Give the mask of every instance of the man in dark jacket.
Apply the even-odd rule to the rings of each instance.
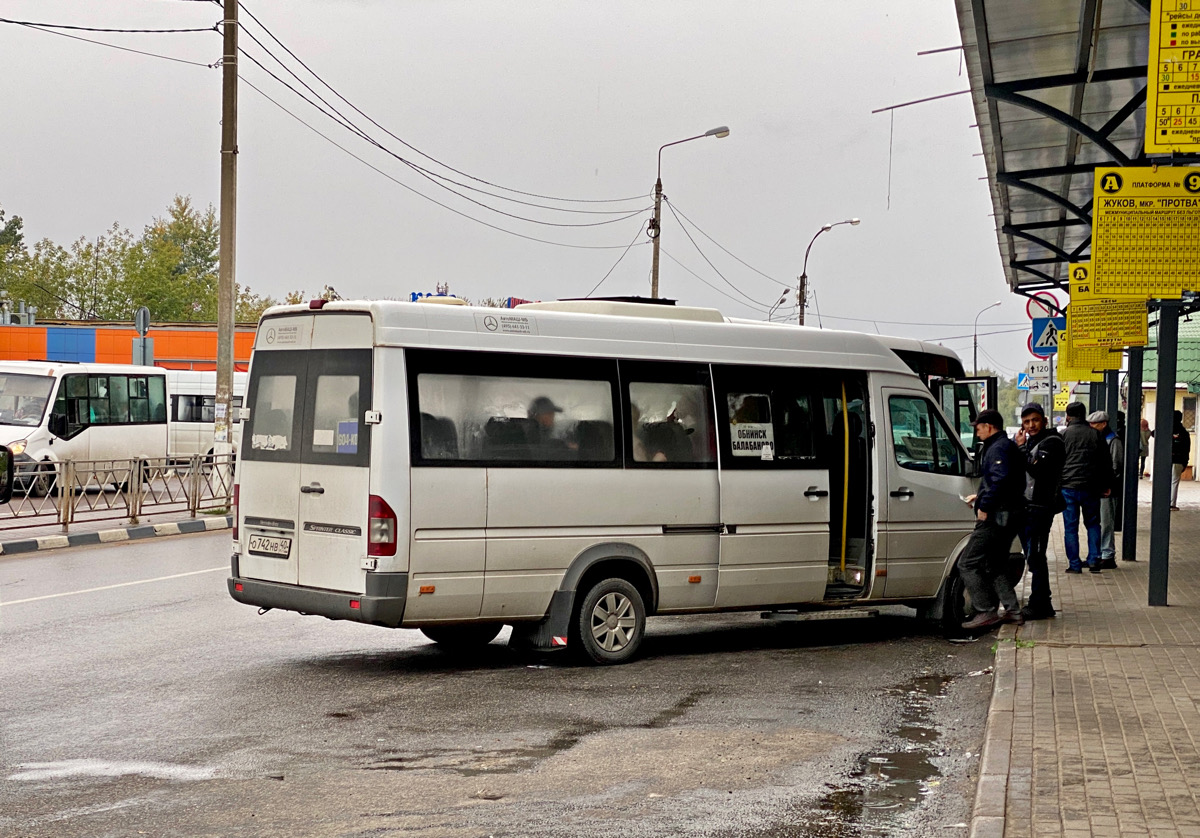
[[[1190,435],[1183,425],[1183,413],[1177,410],[1173,412],[1173,421],[1171,451],[1172,472],[1170,509],[1176,512],[1179,508],[1177,504],[1178,494],[1178,489],[1182,474],[1189,464],[1191,448]]]
[[[1061,435],[1066,450],[1062,476],[1062,494],[1065,505],[1063,515],[1065,549],[1068,561],[1067,573],[1082,573],[1078,530],[1081,514],[1086,529],[1088,550],[1086,560],[1091,573],[1100,573],[1101,541],[1100,499],[1111,493],[1112,473],[1109,448],[1103,437],[1086,422],[1086,408],[1081,402],[1073,402],[1066,407],[1067,424]]]
[[[1087,416],[1088,424],[1103,436],[1110,452],[1112,471],[1112,480],[1109,494],[1101,499],[1100,505],[1101,517],[1101,561],[1100,565],[1102,569],[1116,569],[1115,533],[1120,530],[1123,489],[1124,459],[1124,443],[1112,428],[1107,411],[1094,411]]]
[[[1021,414],[1022,426],[1015,439],[1025,456],[1025,519],[1021,534],[1021,541],[1030,575],[1030,595],[1021,613],[1026,620],[1055,617],[1050,588],[1046,551],[1054,517],[1061,509],[1061,482],[1065,451],[1063,443],[1055,429],[1048,425],[1043,406],[1035,401],[1024,406]]]
[[[1006,565],[1012,543],[1017,534],[1024,509],[1024,456],[1003,429],[1003,418],[995,410],[983,410],[975,421],[976,433],[984,446],[977,455],[981,473],[979,492],[969,498],[976,511],[976,525],[958,561],[959,572],[977,613],[973,618],[963,623],[963,628],[970,630],[986,628],[1003,621],[1020,624],[1024,622],[1016,595],[1007,578]],[[997,602],[1005,609],[1002,617],[998,611]]]

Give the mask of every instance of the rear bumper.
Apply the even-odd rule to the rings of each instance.
[[[230,596],[238,602],[263,608],[287,610],[339,620],[347,620],[395,628],[402,623],[406,601],[408,573],[367,573],[367,592],[362,595],[238,577],[236,571],[227,581]]]

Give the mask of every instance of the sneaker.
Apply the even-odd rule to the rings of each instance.
[[[1024,625],[1025,621],[1023,610],[1006,610],[1002,617],[1002,622],[1008,624],[1014,624],[1018,626]]]
[[[1082,574],[1082,567],[1068,567],[1065,572],[1072,574]]]
[[[1088,568],[1089,572],[1094,574],[1098,574],[1102,572],[1102,568],[1098,563],[1093,565],[1089,565]]]
[[[1056,616],[1056,610],[1051,606],[1038,607],[1027,605],[1021,609],[1020,615],[1026,620],[1038,620],[1052,618]]]
[[[1001,618],[996,609],[976,614],[973,618],[962,623],[962,628],[968,630],[973,630],[991,627],[1001,622]]]
[[[1181,509],[1177,506],[1171,506],[1169,507],[1170,511],[1178,511]]]
[[[1116,559],[1102,559],[1098,566],[1102,569],[1117,569]]]

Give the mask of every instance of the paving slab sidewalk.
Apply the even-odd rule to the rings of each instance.
[[[1182,484],[1179,511],[1172,514],[1168,607],[1148,607],[1149,480],[1140,483],[1138,559],[1099,574],[1066,575],[1061,520],[1057,518],[1051,541],[1051,585],[1058,617],[1005,628],[999,632],[993,694],[970,835],[1021,838],[1105,836],[1200,836],[1200,484]]]

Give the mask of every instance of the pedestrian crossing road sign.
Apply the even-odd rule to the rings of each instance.
[[[1027,373],[1021,372],[1017,374],[1016,388],[1019,390],[1028,390],[1030,385],[1030,377]]]
[[[1041,355],[1049,355],[1058,353],[1059,333],[1066,328],[1066,317],[1053,317],[1051,318],[1033,318],[1032,323],[1032,337],[1031,346],[1035,353]]]

